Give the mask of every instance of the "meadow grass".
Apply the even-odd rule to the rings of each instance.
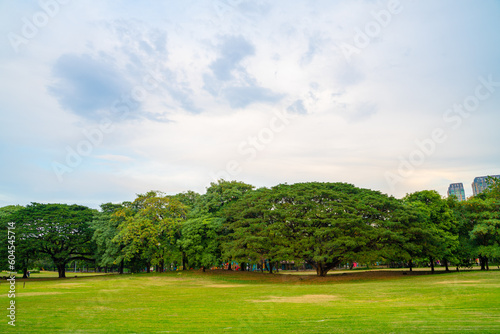
[[[58,278],[58,272],[56,271],[41,271],[38,273],[32,273],[30,274],[30,278]],[[74,278],[75,276],[80,277],[94,276],[101,275],[105,275],[104,273],[84,272],[78,272],[66,271],[66,277],[69,278]],[[10,272],[9,272],[4,271],[0,272],[0,277],[6,276],[10,276]],[[24,274],[17,273],[16,275],[15,273],[16,278],[21,279],[23,275]]]
[[[396,270],[389,274],[363,273],[333,276],[323,279],[312,276],[283,275],[237,272],[171,272],[159,274],[107,275],[62,279],[18,280],[16,296],[16,328],[7,325],[8,285],[3,281],[0,285],[0,308],[4,310],[0,332],[27,333],[452,333],[500,333],[500,271],[494,270],[487,272],[476,271],[428,275],[406,275]]]

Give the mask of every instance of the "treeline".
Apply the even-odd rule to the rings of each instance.
[[[65,277],[65,267],[74,261],[89,261],[104,270],[115,268],[122,272],[127,267],[132,273],[153,267],[159,272],[173,265],[184,268],[208,268],[237,260],[242,270],[248,265],[258,264],[263,269],[266,262],[269,271],[283,261],[307,264],[315,268],[319,277],[343,263],[405,262],[411,269],[416,261],[426,260],[434,272],[434,263],[439,260],[449,270],[449,266],[471,267],[476,258],[480,259],[481,269],[489,269],[489,262],[500,257],[500,183],[492,180],[488,190],[461,203],[453,197],[444,199],[435,191],[429,190],[416,192],[399,199],[368,189],[362,189],[346,183],[315,183],[281,184],[271,188],[254,189],[252,185],[241,182],[221,180],[212,184],[203,195],[191,191],[169,196],[155,190],[138,196],[134,201],[118,204],[104,203],[99,211],[78,205],[32,203],[26,206],[9,206],[0,208],[2,254],[0,260],[0,268],[8,271],[15,257],[15,269],[25,272],[41,261],[50,262],[59,272],[59,277]]]

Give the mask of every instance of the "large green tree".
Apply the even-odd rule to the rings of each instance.
[[[232,218],[227,218],[233,232],[232,237],[233,250],[248,249],[247,256],[258,253],[278,259],[301,260],[313,266],[319,276],[323,276],[344,261],[349,260],[360,254],[365,257],[369,254],[381,254],[386,246],[399,238],[395,226],[399,224],[395,213],[401,210],[401,203],[396,199],[368,189],[361,189],[349,184],[339,183],[314,183],[285,184],[279,185],[267,190],[261,190],[258,196],[247,195],[236,203],[237,207],[231,213]]]
[[[439,259],[442,260],[448,271],[448,265],[450,260],[456,260],[455,256],[459,243],[457,233],[458,225],[448,201],[444,199],[435,190],[425,190],[409,194],[402,200],[418,211],[418,218],[415,223],[405,232],[408,239],[408,243],[418,249],[420,254],[413,254],[425,258],[429,260],[432,272],[434,272],[434,262]]]
[[[222,230],[222,226],[223,218],[205,216],[204,217],[188,219],[182,226],[181,232],[182,236],[177,242],[180,248],[186,255],[191,265],[197,267],[201,267],[204,272],[207,267],[208,268],[221,262],[221,253],[220,249],[219,236]]]
[[[65,277],[65,267],[67,263],[76,260],[83,260],[94,261],[95,245],[92,241],[93,231],[90,224],[93,217],[93,211],[87,207],[78,205],[54,204],[45,204],[33,203],[15,212],[12,219],[16,222],[16,226],[23,230],[23,236],[26,242],[33,244],[37,252],[45,254],[51,258],[58,270],[59,276],[61,278]]]
[[[230,232],[227,225],[225,224],[226,216],[222,211],[231,204],[236,202],[247,193],[252,191],[253,186],[240,181],[228,181],[220,179],[216,182],[212,182],[207,189],[206,193],[200,196],[196,196],[192,193],[188,193],[184,196],[184,200],[190,207],[188,215],[188,219],[182,231],[182,236],[178,243],[183,251],[192,259],[193,265],[202,267],[203,269],[212,265],[219,265],[222,260],[226,260],[230,263],[234,259],[232,253],[224,252],[222,246],[227,240],[227,236]],[[195,240],[202,240],[201,244]],[[241,268],[245,267],[243,262]]]
[[[471,198],[461,204],[459,209],[463,227],[461,234],[469,237],[468,246],[474,256],[480,258],[481,270],[489,269],[489,259],[500,257],[500,202],[493,193],[484,193]]]
[[[262,188],[251,192],[246,193],[244,197],[227,206],[221,213],[225,216],[225,222],[226,229],[230,232],[224,240],[222,246],[223,251],[227,258],[231,258],[240,261],[244,265],[245,263],[258,264],[263,272],[266,261],[269,262],[268,270],[272,273],[273,262],[284,259],[290,259],[290,256],[283,256],[287,249],[279,244],[279,240],[275,237],[277,232],[278,226],[276,222],[275,212],[272,211],[274,200],[272,196],[272,190],[266,188]]]
[[[151,265],[157,265],[162,272],[170,249],[176,245],[176,240],[180,237],[181,223],[186,219],[186,206],[173,197],[164,195],[163,193],[155,191],[151,191],[145,194],[141,194],[131,203],[124,208],[113,213],[113,218],[120,222],[118,226],[119,233],[112,240],[122,246],[120,259],[131,260],[138,255],[146,261],[148,270]]]

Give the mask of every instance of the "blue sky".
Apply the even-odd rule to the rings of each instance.
[[[417,190],[434,189],[445,195],[449,183],[463,182],[468,196],[472,194],[470,185],[474,177],[500,173],[500,34],[500,1],[265,1],[227,0],[201,1],[23,1],[0,1],[0,161],[0,206],[36,202],[77,203],[97,208],[101,203],[131,200],[139,193],[157,189],[170,194],[191,190],[203,193],[209,184],[219,178],[242,180],[258,187],[308,181],[347,182],[400,197]]]

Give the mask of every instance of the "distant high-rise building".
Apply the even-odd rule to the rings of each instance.
[[[472,182],[473,195],[476,196],[476,195],[481,193],[482,192],[487,188],[489,184],[487,180],[488,178],[489,177],[500,179],[500,175],[491,175],[491,176],[487,176],[477,177],[475,178],[473,184]]]
[[[452,185],[451,183],[448,189],[448,196],[450,196],[454,195],[459,201],[463,201],[466,200],[464,188],[463,183],[453,183]]]

